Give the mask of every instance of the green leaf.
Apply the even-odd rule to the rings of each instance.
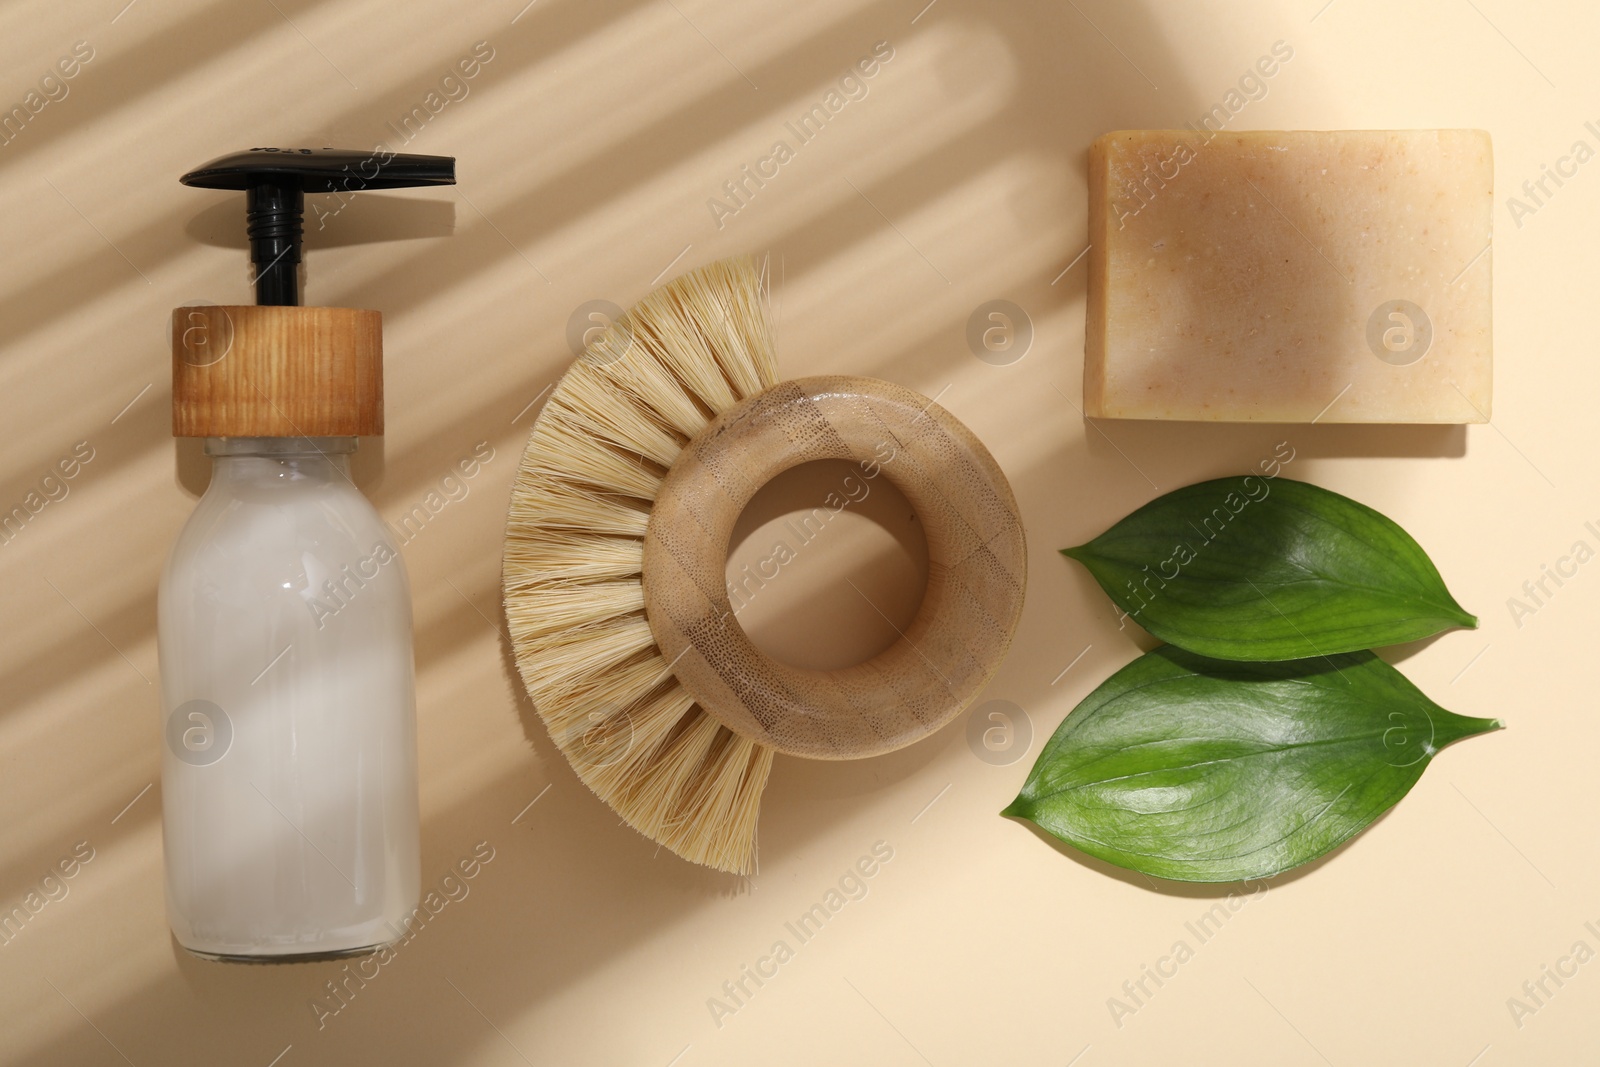
[[[1502,727],[1498,720],[1460,717],[1436,705],[1392,667],[1368,652],[1283,663],[1221,663],[1165,645],[1114,673],[1067,717],[1045,747],[1016,800],[1002,814],[1031,820],[1061,840],[1112,864],[1171,880],[1218,882],[1272,876],[1321,856],[1361,831],[1408,792],[1436,752],[1453,741]]]
[[[1422,548],[1399,526],[1376,511],[1336,493],[1302,482],[1247,476],[1206,481],[1171,492],[1142,507],[1087,544],[1062,551],[1085,565],[1116,605],[1156,637],[1183,648],[1216,658],[1261,661],[1319,656],[1417,640],[1453,627],[1476,627],[1477,619],[1457,605]]]

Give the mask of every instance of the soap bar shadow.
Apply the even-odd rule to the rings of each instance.
[[[1227,423],[1118,419],[1088,419],[1090,426],[1099,431],[1086,434],[1089,453],[1097,459],[1124,460],[1119,446],[1137,442],[1141,451],[1161,451],[1177,455],[1221,453],[1245,456],[1236,470],[1220,470],[1217,475],[1243,473],[1259,459],[1272,454],[1270,445],[1257,457],[1264,440],[1288,442],[1298,458],[1463,458],[1467,452],[1467,425],[1455,424],[1367,424]],[[1285,470],[1293,478],[1292,468]]]

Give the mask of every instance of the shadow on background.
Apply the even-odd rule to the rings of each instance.
[[[1034,835],[1065,857],[1094,872],[1117,880],[1144,891],[1169,896],[1203,900],[1248,896],[1289,885],[1318,871],[1360,840],[1368,832],[1389,817],[1395,811],[1393,806],[1381,814],[1359,833],[1318,858],[1284,873],[1261,878],[1219,883],[1185,882],[1153,877],[1120,867],[1075,849],[1028,820],[1018,818],[1009,820],[1022,824]]]
[[[556,754],[524,694],[502,634],[502,683],[518,709],[533,758],[524,769],[480,781],[424,822],[423,881],[428,886],[484,837],[499,851],[472,887],[319,1033],[309,1003],[344,967],[333,963],[248,967],[199,962],[174,947],[176,967],[95,1010],[95,1024],[139,1062],[197,1062],[163,1046],[175,1002],[238,1043],[227,1055],[266,1062],[288,1041],[346,1060],[447,1063],[464,1048],[496,1040],[445,981],[459,982],[494,1019],[535,1010],[612,964],[630,949],[746,885],[682,862],[620,824]],[[1081,179],[1087,142],[1107,128],[1174,125],[1207,102],[1181,80],[1173,46],[1141,3],[1118,10],[1120,46],[1163,75],[1159,94],[1109,92],[1104,72],[1124,61],[1070,5],[1030,0],[929,15],[999,35],[1018,77],[1010,99],[993,119],[942,138],[932,136],[861,190],[886,216],[855,199],[824,206],[769,240],[792,281],[828,271],[843,252],[894,232],[892,219],[925,210],[1009,154],[1046,154]],[[440,296],[440,284],[464,290],[544,236],[626,200],[641,184],[753,124],[769,125],[770,98],[812,97],[871,42],[890,35],[906,51],[919,43],[906,4],[875,0],[746,69],[760,93],[731,71],[712,89],[677,100],[670,115],[532,183],[496,212],[499,229],[469,212],[455,239],[403,257],[368,282],[318,290],[319,303],[401,309]],[[1063,597],[1085,605],[1084,633],[1101,631],[1092,613],[1107,608],[1092,581],[1056,556],[1055,546],[1083,539],[1085,519],[1155,494],[1121,451],[1203,453],[1217,475],[1233,473],[1269,453],[1282,427],[1116,424],[1074,435],[1075,413],[1062,405],[1064,443],[1026,469],[1008,471],[1030,530],[1030,608],[1013,644],[1012,661],[1066,664],[1082,643],[1040,622]],[[912,748],[858,764],[779,759],[763,804],[762,849],[768,860],[797,854],[835,820],[961,745],[954,725]],[[219,2],[184,20],[184,31],[206,45],[177,63],[157,45],[86,68],[70,118],[22,147],[28,152],[122,115],[165,80],[247,46],[253,34],[279,29],[270,8],[241,15]],[[382,511],[411,500],[478,434],[517,458],[528,421],[507,429],[512,417],[564,368],[549,370],[565,339],[540,340],[533,374],[356,473]],[[109,294],[136,282],[124,263],[74,262],[0,298],[0,318],[20,341],[81,308],[84,291]],[[542,4],[495,43],[507,68],[547,64],[643,2]],[[151,220],[126,238],[135,260],[152,269],[180,258],[195,240],[224,244],[239,209],[229,198]],[[1294,427],[1303,456],[1461,454],[1463,433],[1332,427]],[[865,356],[858,372],[901,382],[917,380],[929,357],[961,335],[968,308],[929,302],[916,329]],[[73,640],[0,674],[0,689],[21,706],[43,701],[60,680],[93,670],[117,652],[98,643]],[[307,242],[307,251],[371,239],[365,228],[423,236],[454,219],[443,204],[369,197],[360,220]],[[450,608],[418,620],[419,676],[480,640],[486,619],[472,601],[453,597]],[[151,403],[112,430],[99,476],[111,478],[170,441],[165,407]],[[154,636],[154,590],[139,588],[102,613],[98,623],[115,646],[142,645]],[[389,118],[430,88],[433,64],[415,77],[369,92],[332,126]],[[97,1039],[65,1014],[65,1029],[14,1062],[31,1067],[77,1062]],[[1015,280],[1032,306],[1057,313],[1083,303],[1082,269],[1052,287],[1045,278]],[[9,900],[56,851],[55,843],[26,839],[0,883]],[[1050,674],[1009,673],[1004,695],[1024,706],[1042,706],[1051,694]],[[484,828],[484,797],[543,796],[513,823],[513,809]],[[1131,632],[1083,662],[1083,673],[1137,652],[1142,637]],[[178,447],[179,482],[195,492],[205,466],[188,445]],[[159,808],[148,802],[130,812],[120,833],[151,832]],[[497,579],[463,590],[485,605],[498,598]],[[1034,117],[1038,100],[1060,102],[1052,124],[1042,129]],[[873,277],[838,278],[843,292],[870,293]],[[515,979],[491,992],[474,983],[488,973]],[[804,353],[785,352],[786,372],[805,373]],[[1075,397],[1075,353],[1068,352],[1063,380]],[[285,15],[297,18],[319,5],[285,3]],[[1284,885],[1327,862],[1327,858],[1272,883]],[[1067,852],[1097,873],[1128,876]],[[1191,897],[1206,894],[1165,885],[1156,891]],[[428,1026],[396,1026],[395,1018],[428,1018]],[[285,1033],[283,1017],[303,1019],[304,1027]],[[1062,248],[1063,266],[1079,249]]]

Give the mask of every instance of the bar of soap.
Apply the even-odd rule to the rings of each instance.
[[[1089,178],[1090,250],[1083,409],[1090,417],[1219,421],[1393,423],[1468,423],[1489,421],[1492,383],[1491,293],[1492,151],[1488,133],[1474,130],[1210,133],[1187,130],[1109,132],[1091,146]]]

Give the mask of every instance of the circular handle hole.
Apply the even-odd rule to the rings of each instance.
[[[779,474],[758,491],[739,517],[730,536],[725,573],[729,601],[739,625],[761,653],[790,666],[812,670],[836,670],[869,660],[894,644],[915,617],[927,588],[929,552],[923,528],[907,498],[881,471],[870,477],[858,464],[843,460],[821,460],[801,464]]]

